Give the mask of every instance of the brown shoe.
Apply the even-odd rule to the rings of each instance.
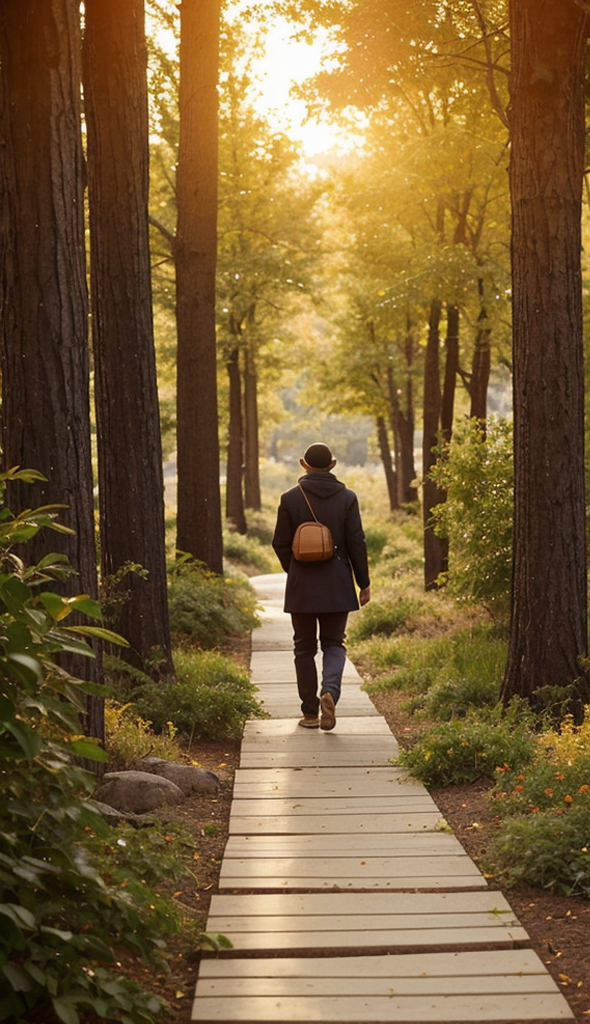
[[[318,728],[320,725],[320,719],[316,716],[303,716],[299,721],[298,725],[307,728]]]
[[[320,728],[323,730],[329,730],[333,729],[336,723],[335,708],[333,696],[328,692],[320,696],[321,714]]]

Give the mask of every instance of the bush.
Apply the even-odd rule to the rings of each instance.
[[[489,865],[506,883],[540,885],[569,894],[590,895],[590,855],[587,848],[590,828],[590,709],[586,709],[586,719],[577,727],[569,716],[558,729],[550,729],[538,737],[534,762],[521,771],[499,771],[493,798],[503,818],[489,852]]]
[[[437,786],[472,782],[481,777],[493,778],[498,765],[520,768],[530,764],[534,756],[536,741],[531,714],[525,701],[513,700],[506,711],[501,706],[469,713],[462,719],[456,719],[427,728],[410,750],[401,752],[397,763],[408,767],[414,776],[426,785]]]
[[[437,670],[433,672],[431,684],[426,692],[414,702],[414,709],[419,709],[428,716],[441,720],[447,720],[455,716],[464,716],[471,708],[492,707],[497,703],[506,656],[506,646],[504,642],[492,639],[486,630],[460,632],[449,639],[445,645],[438,645],[442,655]]]
[[[169,569],[169,587],[168,596],[171,631],[177,638],[197,644],[207,650],[221,645],[229,637],[250,632],[259,622],[256,613],[257,598],[246,578],[222,577],[209,571],[200,563],[190,560],[179,560]]]
[[[240,738],[244,724],[248,718],[266,716],[255,697],[255,689],[245,671],[239,669],[231,659],[213,651],[176,651],[174,658],[178,682],[170,684],[151,681],[140,686],[133,693],[136,711],[159,732],[169,728],[168,722],[189,738],[207,739]]]
[[[376,635],[390,636],[403,630],[411,628],[412,622],[418,615],[422,607],[422,603],[417,599],[404,597],[384,602],[372,602],[365,606],[360,614],[356,616],[349,631],[350,638],[355,643]]]
[[[234,531],[224,533],[223,549],[225,558],[238,564],[243,567],[252,569],[256,574],[263,574],[275,572],[280,568],[277,557],[269,544],[262,543],[258,537],[249,533],[245,535]]]
[[[449,569],[447,580],[450,593],[461,599],[483,604],[496,616],[505,618],[509,609],[512,550],[513,492],[512,425],[508,420],[490,418],[485,439],[478,421],[470,420],[454,431],[453,438],[432,470],[432,477],[446,492],[446,501],[433,510],[437,534],[449,538]]]
[[[485,857],[485,868],[506,886],[524,884],[539,886],[568,895],[590,896],[590,851],[588,843],[590,832],[590,792],[587,785],[584,792],[576,794],[569,809],[555,808],[507,818],[502,821]]]
[[[76,679],[54,665],[54,657],[66,651],[92,657],[83,634],[93,634],[114,640],[114,636],[100,627],[66,625],[73,610],[98,618],[101,610],[86,596],[62,598],[50,588],[67,577],[72,571],[62,555],[47,555],[37,566],[27,567],[11,550],[36,534],[43,525],[58,529],[54,511],[48,508],[14,517],[4,506],[0,512],[0,771],[3,780],[0,805],[0,1018],[20,1021],[32,1013],[55,1017],[67,1024],[78,1024],[78,1011],[90,1011],[99,1019],[111,1021],[152,1021],[161,1004],[119,975],[113,951],[115,944],[151,958],[160,935],[153,935],[139,905],[101,877],[82,840],[101,819],[88,799],[95,779],[75,763],[77,758],[101,760],[106,756],[96,745],[79,735],[81,717],[85,712],[87,695],[97,689]],[[2,493],[7,479],[35,480],[40,474],[12,471],[0,477]]]
[[[182,761],[182,750],[174,738],[176,731],[172,723],[167,723],[167,727],[159,734],[154,733],[149,723],[133,712],[132,703],[124,704],[109,699],[105,704],[105,731],[106,735],[105,748],[110,762],[124,769],[131,768],[141,759],[152,756],[174,761]]]

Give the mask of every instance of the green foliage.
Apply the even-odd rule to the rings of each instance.
[[[377,526],[367,526],[364,531],[369,561],[371,564],[379,561],[388,542],[389,538],[389,532],[386,528]]]
[[[489,629],[462,631],[437,644],[438,663],[432,666],[428,686],[421,686],[421,695],[411,702],[412,709],[421,711],[429,717],[444,720],[463,715],[471,708],[493,706],[497,703],[506,656],[506,643],[490,635]]]
[[[509,609],[511,570],[513,498],[512,427],[510,420],[489,419],[486,437],[475,420],[469,420],[455,430],[451,443],[433,469],[432,476],[447,493],[447,500],[433,510],[437,534],[448,537],[450,546],[448,582],[449,592],[456,597],[485,605],[495,617],[505,618]]]
[[[170,723],[191,740],[195,738],[240,738],[246,719],[253,717],[265,717],[255,697],[255,689],[245,671],[239,669],[231,659],[215,652],[178,650],[174,658],[178,682],[171,684],[149,682],[135,690],[133,696],[138,714],[152,724],[157,731],[168,729]]]
[[[182,761],[182,749],[174,738],[176,730],[169,722],[160,734],[154,733],[149,724],[134,712],[134,707],[131,703],[123,704],[113,700],[105,702],[105,716],[106,750],[111,764],[115,764],[121,769],[131,768],[140,760],[149,756],[159,757],[171,761]]]
[[[263,544],[257,536],[251,534],[243,535],[234,531],[224,533],[223,545],[225,558],[247,568],[254,570],[256,574],[264,574],[276,571],[278,564],[276,556],[268,544]]]
[[[371,601],[354,620],[349,631],[351,641],[358,642],[375,635],[390,636],[400,631],[410,629],[413,621],[417,618],[423,606],[419,600],[408,597],[400,597],[393,600],[380,602]]]
[[[586,708],[585,721],[578,727],[570,716],[557,728],[547,730],[538,737],[534,760],[525,770],[498,770],[493,799],[502,819],[486,858],[489,868],[507,884],[526,884],[539,885],[569,894],[590,895],[590,853],[588,847],[590,832],[590,709]]]
[[[219,646],[229,637],[248,632],[258,624],[256,613],[256,595],[245,578],[220,576],[209,571],[200,563],[187,559],[180,559],[169,569],[169,587],[168,596],[171,629],[176,638],[210,649]]]
[[[0,509],[0,829],[0,1019],[25,1020],[30,1012],[53,1014],[65,1024],[77,1024],[80,1011],[92,1011],[98,1019],[129,1022],[151,1021],[160,1003],[118,974],[112,946],[131,947],[147,958],[154,953],[154,942],[140,909],[127,895],[103,880],[82,841],[86,831],[100,820],[88,799],[95,779],[77,765],[76,758],[103,760],[104,751],[78,733],[88,694],[98,689],[73,678],[54,663],[54,656],[67,651],[92,657],[84,635],[117,639],[101,626],[66,625],[72,611],[98,617],[101,610],[85,594],[64,599],[50,588],[73,572],[62,555],[48,555],[36,566],[27,567],[12,549],[45,527],[64,530],[55,520],[57,506],[14,515],[5,506]],[[0,489],[3,493],[7,479],[39,480],[34,472],[13,470],[0,476]]]
[[[470,712],[463,718],[435,725],[425,730],[411,750],[400,752],[398,763],[409,768],[414,776],[427,785],[436,786],[471,782],[480,777],[493,777],[497,766],[508,764],[520,769],[532,761],[535,749],[535,739],[532,717],[524,702],[514,700],[506,711],[500,706]]]

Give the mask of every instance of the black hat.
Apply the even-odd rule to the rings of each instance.
[[[314,443],[306,449],[304,456],[300,461],[301,465],[306,469],[330,471],[336,465],[336,461],[333,457],[330,449],[325,443]]]

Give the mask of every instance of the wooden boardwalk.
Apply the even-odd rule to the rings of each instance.
[[[571,1009],[536,954],[527,947],[529,938],[502,894],[493,890],[447,826],[427,790],[404,770],[391,765],[398,749],[394,736],[364,691],[354,666],[347,661],[334,732],[298,728],[299,704],[294,676],[290,620],[282,612],[283,575],[254,579],[263,605],[263,625],[253,635],[252,676],[270,719],[247,722],[235,781],[229,835],[220,873],[220,893],[212,898],[206,931],[224,933],[233,947],[216,956],[205,956],[200,966],[192,1015],[193,1022],[362,1024],[439,1022],[511,1024],[573,1020]]]

